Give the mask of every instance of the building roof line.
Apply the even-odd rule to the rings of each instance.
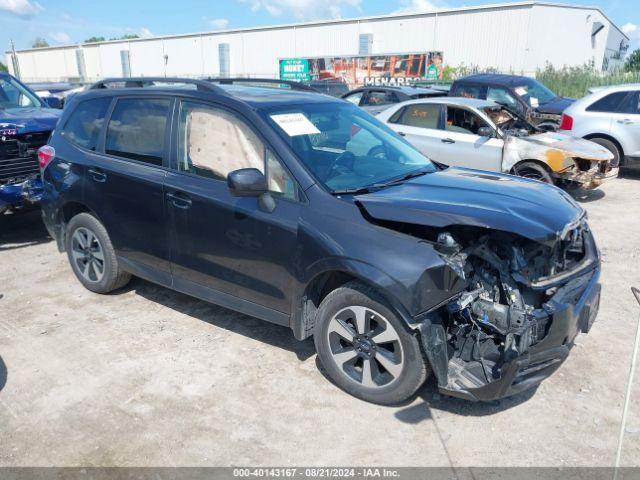
[[[429,11],[419,12],[393,13],[389,14],[363,17],[346,18],[322,20],[283,24],[197,32],[178,34],[163,35],[131,39],[109,40],[99,42],[70,44],[36,48],[32,48],[16,50],[17,53],[27,52],[77,48],[82,47],[92,47],[102,45],[172,39],[216,35],[222,35],[294,28],[300,28],[325,25],[369,22],[371,21],[434,16],[469,11],[474,11],[523,8],[537,6],[546,6],[590,10],[596,10],[606,18],[612,26],[617,29],[628,41],[629,37],[597,6],[573,5],[568,4],[533,0],[527,1],[438,9]],[[6,51],[7,55],[13,52]]]

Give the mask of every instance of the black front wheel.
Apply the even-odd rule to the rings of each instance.
[[[514,173],[518,176],[535,180],[550,184],[555,184],[549,172],[542,166],[536,163],[532,162],[524,162],[514,167]]]
[[[409,398],[425,381],[428,371],[427,363],[422,354],[417,336],[407,330],[402,321],[389,305],[374,291],[359,283],[352,282],[333,291],[324,299],[319,308],[314,333],[315,346],[320,360],[328,375],[335,384],[352,395],[370,402],[385,405],[396,404]]]

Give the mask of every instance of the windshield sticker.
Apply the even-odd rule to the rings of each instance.
[[[270,116],[273,121],[275,121],[278,126],[283,129],[288,136],[292,137],[302,135],[312,135],[321,133],[311,121],[302,113],[292,113],[288,114],[279,114]]]
[[[515,91],[519,96],[523,96],[527,94],[527,88],[525,87],[517,87],[516,89],[515,87]]]
[[[530,97],[530,103],[531,107],[535,108],[539,106],[539,100],[535,97]]]

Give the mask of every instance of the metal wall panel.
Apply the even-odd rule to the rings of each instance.
[[[442,51],[447,65],[486,68],[493,67],[500,71],[532,74],[548,62],[558,67],[565,65],[581,65],[592,60],[600,67],[606,51],[616,47],[623,36],[597,9],[563,7],[539,4],[521,4],[479,9],[434,12],[411,16],[331,22],[316,24],[202,34],[170,38],[161,38],[84,46],[87,77],[92,79],[122,75],[120,50],[130,50],[131,75],[216,76],[220,73],[219,44],[229,44],[229,74],[235,76],[249,75],[274,77],[278,75],[278,58],[358,55],[361,35],[372,36],[371,54]],[[18,52],[23,78],[29,81],[59,79],[77,76],[76,46]],[[592,44],[590,32],[594,21],[604,22],[605,27]]]

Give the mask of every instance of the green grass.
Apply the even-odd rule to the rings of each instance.
[[[543,70],[537,72],[536,79],[538,80],[560,96],[579,98],[587,94],[590,88],[601,86],[616,85],[628,83],[640,83],[640,71],[632,72],[617,71],[615,72],[597,72],[588,66],[580,67],[565,67],[559,70],[549,66]]]
[[[559,95],[567,97],[578,98],[585,96],[590,88],[601,86],[616,85],[627,83],[640,83],[640,71],[626,72],[621,70],[612,72],[598,72],[590,65],[585,65],[581,67],[565,67],[558,69],[548,65],[544,70],[540,70],[536,73],[535,78]],[[446,65],[443,71],[443,82],[449,82],[467,75],[478,73],[490,73],[521,74],[513,71],[502,72],[495,68],[483,68],[461,65],[457,67]]]

